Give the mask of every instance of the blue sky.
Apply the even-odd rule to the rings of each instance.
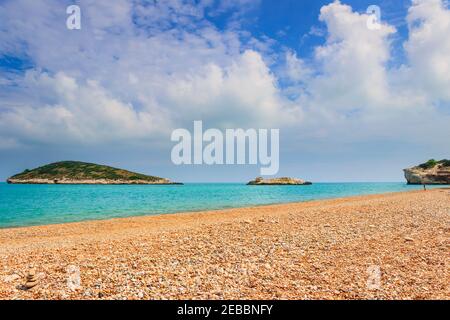
[[[106,164],[183,181],[245,181],[259,174],[259,166],[174,166],[170,159],[172,129],[191,128],[194,120],[201,120],[209,128],[280,128],[280,175],[299,177],[314,181],[403,181],[402,168],[433,158],[450,158],[450,112],[450,16],[448,2],[439,0],[327,1],[185,0],[150,1],[124,0],[112,1],[0,0],[0,180],[25,169],[60,160],[78,160]],[[82,30],[68,30],[66,8],[72,4],[80,5]],[[381,24],[378,30],[368,29],[366,9],[371,5],[379,5],[381,12]]]

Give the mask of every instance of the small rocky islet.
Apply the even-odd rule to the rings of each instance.
[[[421,184],[428,185],[445,185],[450,184],[450,160],[446,160],[446,159],[438,161],[432,159],[417,166],[410,168],[404,169],[404,173],[408,184],[415,185]]]
[[[63,161],[53,163],[30,170],[26,170],[19,174],[13,176],[7,179],[7,183],[12,184],[106,184],[129,184],[152,185],[163,185],[182,184],[169,181],[169,179],[146,175],[108,166],[76,161]]]
[[[257,177],[256,179],[251,181],[246,184],[249,185],[311,185],[312,183],[308,181],[306,181],[302,179],[298,179],[286,177],[279,178],[265,179],[261,177]]]

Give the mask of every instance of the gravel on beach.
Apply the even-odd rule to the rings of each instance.
[[[449,242],[450,228],[450,188],[433,190],[354,197],[349,198],[205,212],[126,218],[0,230],[0,299],[446,299],[450,299]]]

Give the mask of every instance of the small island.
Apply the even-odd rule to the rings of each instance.
[[[438,161],[432,159],[424,163],[419,165],[411,168],[404,169],[405,177],[408,184],[415,185],[420,184],[437,185],[441,185],[450,184],[450,160],[446,160],[446,159]]]
[[[112,185],[129,184],[152,185],[165,185],[182,184],[172,182],[167,179],[133,172],[108,166],[76,161],[62,161],[39,167],[32,170],[26,170],[19,174],[13,176],[7,179],[7,183],[12,184],[97,184]]]
[[[254,180],[250,181],[247,185],[312,185],[312,183],[311,182],[300,179],[291,178],[287,177],[280,178],[264,179],[260,177],[259,177]]]

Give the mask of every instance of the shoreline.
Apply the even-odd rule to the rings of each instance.
[[[263,207],[267,207],[300,204],[314,202],[318,202],[334,200],[351,200],[355,198],[396,194],[416,192],[422,192],[421,188],[420,190],[399,191],[378,193],[374,193],[354,195],[343,197],[330,197],[314,199],[309,199],[302,201],[283,202],[277,203],[277,202],[265,204],[258,204],[250,206],[245,205],[233,207],[201,210],[194,209],[187,211],[181,211],[161,213],[143,213],[135,215],[101,219],[84,219],[76,221],[59,222],[44,224],[35,224],[0,227],[0,231],[10,229],[12,229],[42,227],[53,226],[59,226],[69,224],[108,221],[113,221],[123,219],[145,218],[150,217],[165,216],[193,214],[202,214],[220,211],[225,211],[243,209],[254,209]],[[450,190],[450,187],[444,186],[440,187],[436,186],[432,186],[429,190]]]
[[[3,243],[3,233],[7,233],[16,231],[22,234],[32,232],[33,236],[41,231],[44,232],[53,232],[57,229],[64,231],[71,231],[71,229],[87,228],[87,230],[102,228],[115,228],[120,229],[131,225],[135,225],[150,223],[153,219],[159,223],[169,223],[172,221],[185,220],[195,220],[199,218],[208,218],[212,219],[229,217],[236,218],[240,215],[244,215],[261,209],[270,210],[283,210],[287,207],[294,206],[304,209],[318,205],[333,205],[347,203],[360,200],[366,200],[377,199],[380,197],[386,197],[405,194],[423,193],[424,191],[420,190],[402,191],[403,192],[390,192],[374,194],[358,195],[343,197],[307,200],[299,202],[292,202],[265,204],[250,206],[216,209],[186,211],[169,213],[145,214],[134,216],[109,218],[105,219],[94,219],[56,223],[35,225],[11,227],[0,227],[0,254]],[[442,188],[436,188],[426,191],[429,192],[435,190],[450,191],[450,188],[444,187]]]
[[[88,221],[36,226],[0,229],[0,257],[5,264],[0,273],[0,298],[48,299],[138,299],[142,298],[153,299],[292,299],[431,298],[450,299],[448,257],[450,197],[448,187],[425,191],[409,191],[253,207]],[[379,266],[383,273],[383,288],[375,290],[366,290],[367,268],[372,265]],[[80,266],[82,289],[71,291],[66,288],[66,268],[70,265]],[[36,268],[41,278],[39,287],[31,290],[20,290],[20,284],[29,267]]]
[[[314,199],[302,201],[298,201],[278,203],[262,204],[258,205],[237,207],[202,210],[198,210],[174,212],[150,214],[145,214],[133,216],[118,217],[103,219],[91,219],[58,223],[19,226],[5,227],[0,227],[0,233],[4,230],[9,230],[24,229],[23,232],[27,229],[45,227],[63,227],[67,225],[80,224],[99,223],[120,223],[121,219],[122,221],[145,219],[155,217],[162,217],[173,218],[179,215],[185,216],[190,215],[210,215],[215,213],[224,214],[229,211],[242,210],[254,210],[263,208],[267,209],[280,207],[290,205],[315,204],[317,201],[317,204],[325,203],[329,201],[344,201],[355,200],[359,198],[374,197],[391,195],[416,192],[423,192],[420,190],[411,190],[413,191],[399,192],[390,192],[373,194],[357,195],[345,197],[332,198]],[[447,188],[441,188],[444,190]]]

